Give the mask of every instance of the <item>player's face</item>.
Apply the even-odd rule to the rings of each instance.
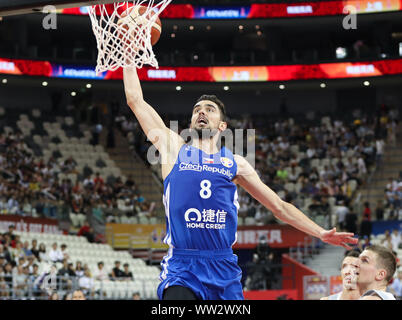
[[[343,287],[348,290],[353,290],[357,289],[357,283],[359,272],[359,268],[360,262],[359,258],[355,257],[346,257],[343,261],[342,265],[341,274],[343,282]]]
[[[359,258],[360,262],[360,269],[359,274],[358,283],[361,284],[367,285],[375,282],[378,275],[379,270],[377,266],[377,255],[376,253],[369,250],[365,250],[360,254]]]
[[[192,115],[190,128],[198,130],[208,129],[211,130],[222,128],[222,124],[225,123],[221,121],[221,116],[219,108],[216,103],[208,100],[198,102],[194,107]]]

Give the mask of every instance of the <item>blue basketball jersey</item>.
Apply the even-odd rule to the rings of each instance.
[[[232,181],[237,171],[237,165],[231,151],[224,147],[217,153],[210,155],[199,149],[186,144],[181,147],[175,165],[164,181],[164,191],[163,200],[166,216],[166,235],[163,242],[172,248],[185,249],[211,250],[231,248],[237,239],[237,214],[239,206],[238,202],[237,187]]]

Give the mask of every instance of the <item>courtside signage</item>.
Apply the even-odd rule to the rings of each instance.
[[[144,67],[138,70],[138,75],[141,81],[176,82],[262,82],[319,79],[339,79],[363,77],[371,77],[402,74],[402,59],[390,59],[385,60],[354,62],[339,62],[316,64],[307,64],[260,66],[194,67],[161,67],[157,69],[150,67]],[[61,78],[94,79],[105,80],[123,80],[123,73],[121,68],[115,71],[109,71],[96,75],[94,66],[78,66],[54,64],[48,61],[18,60],[14,59],[0,58],[0,74],[28,75]]]

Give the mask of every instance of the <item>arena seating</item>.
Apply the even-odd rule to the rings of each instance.
[[[158,267],[154,266],[147,266],[143,260],[133,258],[128,251],[115,251],[107,244],[89,243],[86,238],[72,235],[53,234],[24,232],[17,232],[16,230],[15,234],[20,236],[22,242],[28,241],[30,244],[33,239],[37,239],[38,244],[43,243],[46,245],[47,251],[55,241],[60,248],[61,244],[67,244],[67,251],[70,257],[69,262],[76,264],[77,261],[81,261],[84,266],[86,263],[89,269],[92,273],[97,269],[97,262],[103,261],[105,269],[110,274],[116,260],[120,261],[122,265],[128,262],[129,266],[129,270],[133,273],[134,281],[94,281],[94,290],[100,290],[106,293],[105,299],[131,299],[133,293],[138,291],[143,299],[156,299],[156,289],[160,281],[158,279],[160,271]],[[44,261],[39,264],[39,273],[42,273],[50,264]],[[63,264],[58,262],[57,266],[59,270]]]

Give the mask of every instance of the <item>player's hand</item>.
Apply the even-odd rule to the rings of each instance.
[[[324,242],[334,245],[339,246],[341,246],[349,250],[353,249],[347,244],[351,244],[355,245],[359,242],[357,238],[353,238],[354,234],[352,233],[340,232],[336,232],[336,228],[331,229],[327,231],[327,230],[322,231],[320,235],[320,239]]]

